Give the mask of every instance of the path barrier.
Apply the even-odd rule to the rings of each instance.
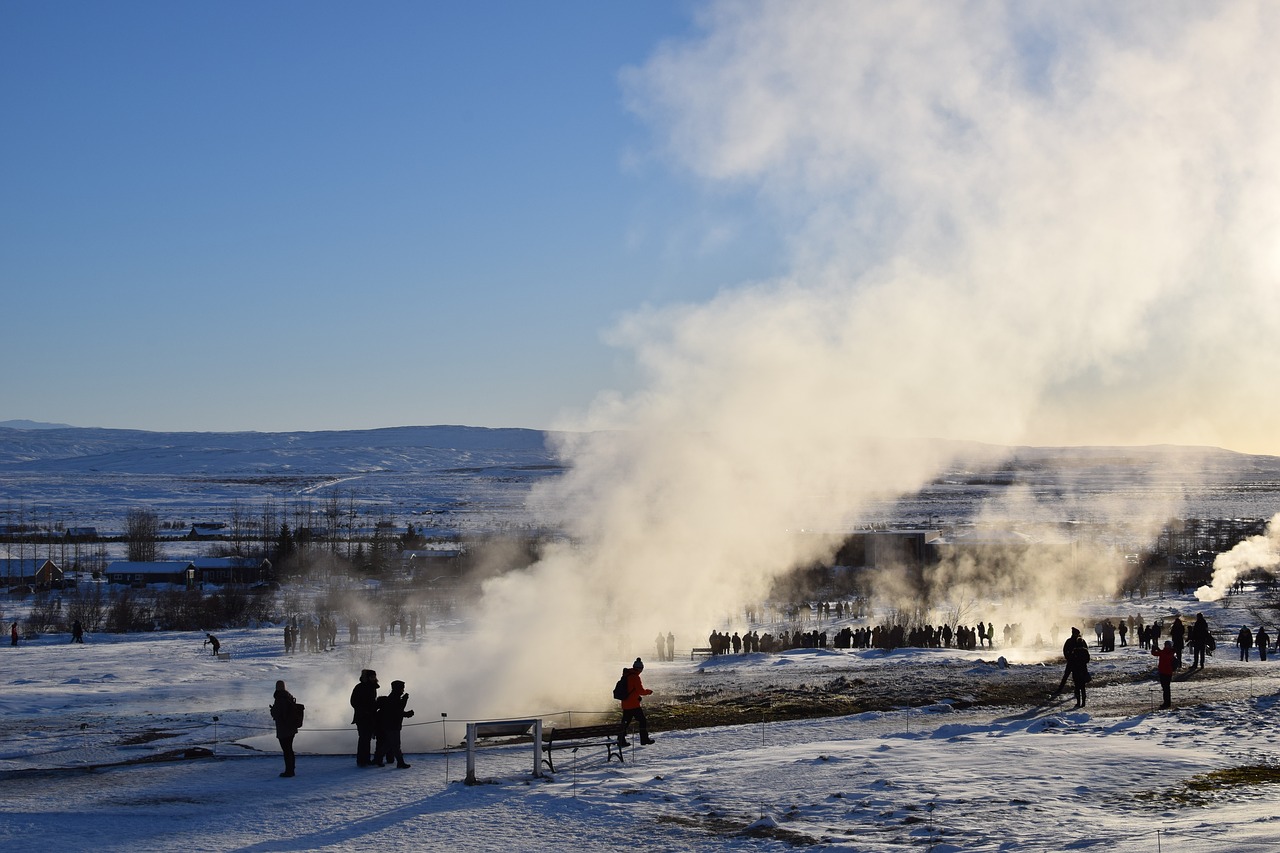
[[[539,717],[534,719],[485,721],[467,723],[466,732],[467,767],[465,780],[467,784],[476,784],[475,761],[477,741],[483,738],[521,738],[527,736],[532,736],[533,762],[533,776],[541,778],[542,721]]]

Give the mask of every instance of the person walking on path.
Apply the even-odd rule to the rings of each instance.
[[[276,687],[270,712],[276,726],[276,735],[282,750],[284,761],[284,770],[279,777],[289,778],[295,776],[295,756],[292,743],[300,725],[299,719],[299,711],[302,707],[287,689],[283,680],[277,680]]]
[[[642,746],[654,743],[648,734],[647,721],[641,703],[643,696],[651,695],[652,691],[645,688],[640,677],[644,667],[642,659],[636,658],[631,668],[624,670],[624,676],[626,680],[627,694],[621,701],[622,716],[617,742],[619,747],[625,747],[630,745],[626,738],[630,722],[634,719],[638,725]]]
[[[15,620],[11,625],[11,646],[16,647],[19,643],[18,623]]]
[[[362,767],[370,766],[372,762],[370,754],[371,742],[377,735],[377,692],[379,685],[375,670],[365,669],[361,673],[358,684],[353,688],[350,698],[350,703],[353,709],[353,724],[357,726],[358,738],[356,760],[357,766]]]
[[[405,762],[401,747],[401,732],[404,718],[414,717],[414,710],[405,710],[409,696],[403,692],[404,682],[396,680],[391,683],[391,690],[388,695],[377,699],[377,717],[378,723],[377,746],[373,762],[374,766],[381,766],[394,760],[397,768],[406,769],[412,766]]]
[[[1193,656],[1192,668],[1204,668],[1206,659],[1206,652],[1213,647],[1212,636],[1204,616],[1201,612],[1196,618],[1189,632],[1189,644],[1192,650]],[[1156,654],[1158,650],[1153,648],[1152,652]]]
[[[1248,626],[1242,626],[1237,636],[1237,642],[1240,652],[1240,662],[1248,662],[1250,657],[1250,650],[1253,645],[1253,636]]]
[[[1161,709],[1169,709],[1171,705],[1171,686],[1176,656],[1173,647],[1172,641],[1166,641],[1162,649],[1152,649],[1150,653],[1158,658],[1157,667],[1157,673],[1162,688],[1163,702],[1160,706]]]
[[[1267,659],[1267,654],[1270,641],[1270,638],[1265,630],[1265,626],[1260,626],[1254,637],[1254,642],[1259,652],[1260,660],[1264,663]]]

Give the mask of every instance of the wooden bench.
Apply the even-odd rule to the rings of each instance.
[[[709,647],[699,647],[691,649],[691,661],[699,657],[708,658],[712,656],[712,649]]]
[[[616,756],[622,764],[624,760],[622,748],[617,744],[620,724],[615,724],[544,729],[542,733],[542,749],[546,756],[543,760],[551,772],[555,772],[552,755],[555,749],[576,749],[580,747],[605,745],[607,750],[606,763]]]

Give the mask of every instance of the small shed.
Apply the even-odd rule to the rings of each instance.
[[[171,584],[186,585],[198,580],[196,567],[192,561],[150,561],[146,562],[128,561],[117,561],[109,564],[104,572],[109,583],[139,586],[154,584]]]
[[[0,574],[7,586],[29,585],[38,587],[59,585],[63,580],[63,570],[50,560],[40,558],[26,559],[0,558]]]

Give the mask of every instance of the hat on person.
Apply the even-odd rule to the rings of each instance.
[[[391,682],[391,686],[393,689],[398,688],[402,688],[405,686],[405,682],[400,680],[395,680]]]
[[[1166,640],[1164,644],[1165,649],[1166,648],[1172,648],[1173,645],[1171,640]]]
[[[361,679],[376,678],[376,671],[369,669],[365,669],[361,671]]]
[[[633,669],[637,670],[641,670],[644,668],[644,664],[641,658],[637,657],[633,663]]]

